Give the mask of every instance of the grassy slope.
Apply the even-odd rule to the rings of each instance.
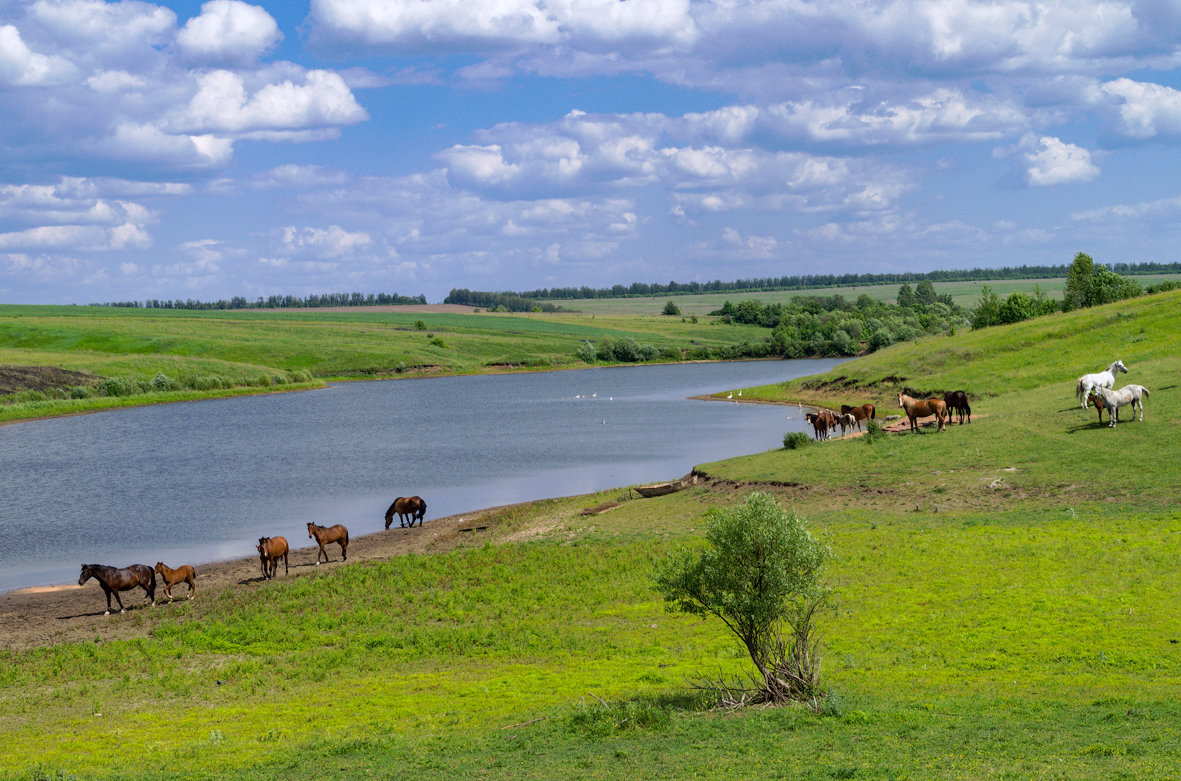
[[[0,306],[0,363],[30,366],[48,365],[110,377],[126,376],[149,381],[159,370],[175,378],[216,374],[254,387],[231,392],[262,392],[254,378],[269,376],[275,372],[304,370],[322,378],[393,376],[400,363],[415,373],[459,374],[516,367],[581,366],[574,354],[582,341],[629,337],[659,347],[718,346],[767,338],[765,328],[682,322],[680,318],[635,316],[446,314],[357,310],[352,312],[306,310],[222,312],[147,310],[95,307]],[[104,408],[126,404],[226,395],[226,391],[190,392],[182,394],[42,402],[0,406],[0,421]]]
[[[1175,695],[1181,668],[1181,513],[1174,506],[1181,414],[1176,387],[1181,294],[1169,294],[1029,323],[900,346],[838,368],[863,397],[889,393],[880,378],[893,374],[921,387],[961,386],[977,396],[974,423],[938,434],[900,435],[872,445],[853,439],[705,465],[720,481],[663,498],[631,501],[601,516],[581,517],[578,509],[622,496],[622,492],[546,502],[508,514],[493,524],[496,543],[236,588],[191,604],[115,617],[136,640],[82,643],[0,656],[0,774],[67,771],[89,777],[165,776],[311,778],[372,773],[413,777],[487,777],[1162,778],[1181,776],[1181,705]],[[744,656],[717,624],[666,614],[648,585],[651,558],[697,538],[706,508],[736,501],[753,485],[766,488],[830,535],[838,556],[839,607],[824,620],[827,681],[837,695],[821,715],[798,709],[707,714],[683,686],[686,676],[744,671]],[[1145,422],[1101,428],[1072,402],[1073,378],[1117,357],[1132,369],[1122,380],[1151,387]],[[802,382],[773,392],[833,400],[832,385]],[[531,527],[545,532],[530,541],[509,541]]]

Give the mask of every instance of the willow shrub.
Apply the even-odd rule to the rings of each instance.
[[[670,610],[719,618],[742,642],[757,670],[752,686],[739,682],[714,681],[705,686],[715,690],[724,704],[808,702],[814,705],[823,692],[820,686],[820,650],[813,623],[817,612],[825,605],[830,592],[825,573],[832,554],[830,547],[814,538],[800,518],[782,509],[771,495],[754,491],[744,504],[729,508],[715,508],[706,513],[706,548],[695,551],[682,550],[657,564],[654,582]]]

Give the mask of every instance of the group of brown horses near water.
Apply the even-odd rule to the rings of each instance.
[[[82,586],[92,577],[100,584],[106,596],[107,609],[104,615],[110,615],[112,594],[118,604],[119,612],[126,612],[119,592],[142,588],[153,607],[156,603],[157,574],[161,577],[169,602],[173,601],[172,588],[182,582],[188,586],[187,598],[192,599],[195,595],[196,570],[188,564],[173,569],[158,561],[154,569],[142,564],[134,564],[121,568],[97,564],[82,564],[78,585]],[[288,540],[284,536],[259,537],[257,547],[264,581],[276,577],[279,560],[283,560],[285,575],[289,572],[288,560],[289,550]],[[315,565],[331,560],[325,546],[334,543],[339,544],[343,561],[347,561],[347,550],[349,543],[349,531],[342,523],[327,527],[307,522],[308,539],[313,539],[319,544]],[[385,529],[389,530],[394,514],[398,515],[401,527],[414,527],[416,520],[420,527],[427,508],[426,502],[418,496],[396,498],[385,513]]]
[[[967,394],[963,391],[952,391],[944,394],[942,399],[935,397],[916,399],[902,392],[898,392],[898,405],[905,413],[912,431],[918,431],[918,419],[934,415],[939,432],[943,430],[953,411],[958,414],[958,423],[971,422],[971,410]],[[824,409],[814,412],[805,413],[805,418],[813,427],[815,440],[827,440],[836,428],[840,427],[842,436],[851,428],[860,431],[862,422],[876,419],[876,409],[873,404],[867,403],[859,406],[841,405],[839,413]]]

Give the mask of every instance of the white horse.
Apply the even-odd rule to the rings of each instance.
[[[1076,395],[1080,400],[1082,409],[1088,408],[1088,395],[1093,388],[1103,388],[1110,389],[1114,386],[1115,376],[1117,372],[1127,373],[1127,369],[1121,360],[1116,360],[1103,371],[1098,373],[1082,375],[1078,380],[1076,387]]]
[[[1142,397],[1150,395],[1147,388],[1137,385],[1129,385],[1116,391],[1105,388],[1095,388],[1094,392],[1102,398],[1109,414],[1109,427],[1115,427],[1118,421],[1118,409],[1123,406],[1132,405],[1135,419],[1135,410],[1139,410],[1139,421],[1143,421],[1143,408]]]

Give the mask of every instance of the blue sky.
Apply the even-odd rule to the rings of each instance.
[[[1066,263],[1080,250],[1103,262],[1176,261],[1181,208],[1177,145],[1181,137],[1181,4],[1164,0],[1057,2],[714,0],[313,0],[309,3],[0,1],[0,302],[51,303],[350,292],[396,292],[440,301],[452,287],[502,290],[808,274]]]

